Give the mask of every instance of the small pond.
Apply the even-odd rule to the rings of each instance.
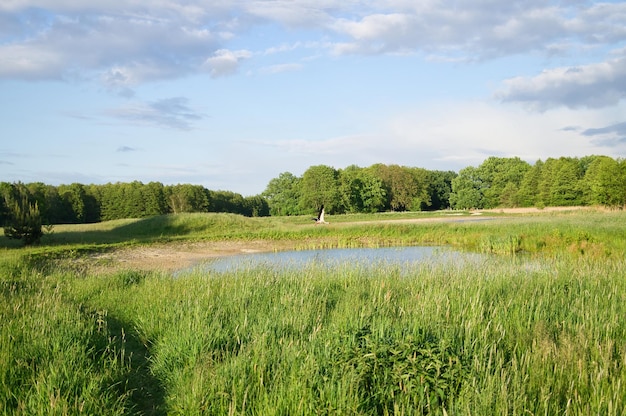
[[[463,265],[469,263],[480,263],[486,259],[485,255],[463,252],[443,247],[432,247],[417,246],[413,247],[356,248],[285,251],[244,254],[213,259],[201,264],[203,269],[215,272],[230,272],[258,267],[268,267],[280,270],[289,269],[300,269],[311,266],[333,268],[347,265],[359,267],[366,267],[386,265],[407,267],[422,264],[438,265],[445,264]]]

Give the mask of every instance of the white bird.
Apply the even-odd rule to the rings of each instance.
[[[316,225],[319,224],[330,224],[324,220],[324,216],[325,212],[324,209],[324,205],[322,205],[318,214],[317,218],[313,218],[313,221],[314,219]]]

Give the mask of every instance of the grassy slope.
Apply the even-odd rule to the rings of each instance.
[[[308,218],[250,219],[224,214],[192,214],[82,226],[57,226],[48,246],[24,250],[5,249],[0,257],[0,323],[0,413],[17,414],[210,414],[241,413],[257,414],[368,413],[464,414],[622,414],[626,407],[626,325],[622,318],[626,312],[625,215],[621,213],[580,213],[525,216],[477,223],[421,224],[315,227],[308,224]],[[449,243],[485,252],[516,253],[521,249],[538,253],[532,262],[506,255],[472,267],[412,269],[412,279],[400,278],[397,269],[362,270],[348,267],[339,270],[309,269],[293,274],[259,269],[232,275],[207,276],[198,272],[177,279],[161,274],[126,271],[110,275],[87,276],[61,268],[41,267],[49,253],[68,259],[86,250],[157,241],[212,239],[275,238],[322,245]]]

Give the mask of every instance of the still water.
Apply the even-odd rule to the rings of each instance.
[[[333,268],[345,266],[366,267],[386,265],[401,266],[408,269],[412,266],[448,264],[463,265],[468,263],[479,263],[485,260],[485,255],[462,252],[443,247],[428,247],[419,246],[413,247],[357,248],[307,250],[244,254],[219,258],[203,263],[202,268],[215,272],[230,272],[260,267],[282,270],[289,269],[300,269],[311,266]]]

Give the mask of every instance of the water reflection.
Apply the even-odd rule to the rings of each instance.
[[[301,269],[309,266],[335,268],[340,266],[351,265],[358,267],[364,267],[385,265],[402,266],[407,267],[422,263],[434,265],[451,263],[457,266],[471,262],[480,262],[486,256],[477,254],[457,251],[449,248],[437,247],[425,247],[419,246],[415,247],[356,248],[307,250],[245,254],[214,259],[203,264],[202,268],[215,272],[231,272],[258,267],[266,267],[280,270],[291,269]]]

